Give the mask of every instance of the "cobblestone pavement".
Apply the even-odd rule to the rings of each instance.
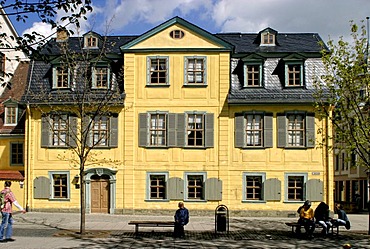
[[[0,248],[65,248],[188,248],[339,248],[348,243],[354,248],[370,248],[369,236],[367,234],[368,215],[350,216],[353,228],[349,231],[342,229],[339,236],[325,238],[320,235],[320,231],[315,231],[315,238],[309,240],[293,235],[290,228],[286,226],[285,222],[295,221],[297,218],[270,218],[264,217],[230,218],[230,233],[215,233],[214,217],[192,217],[190,222],[186,229],[186,239],[173,239],[171,228],[140,228],[139,234],[135,235],[133,226],[128,225],[129,220],[146,220],[150,219],[169,220],[168,217],[129,216],[123,215],[87,215],[86,220],[87,235],[83,238],[78,235],[79,221],[79,214],[53,213],[26,213],[28,214],[15,216],[14,233],[15,242],[0,244]]]

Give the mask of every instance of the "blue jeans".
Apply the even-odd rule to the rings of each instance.
[[[5,238],[7,239],[11,238],[12,234],[12,225],[14,222],[12,217],[10,213],[2,212],[2,220],[0,228],[0,240],[3,240],[4,238],[4,233],[6,229],[6,231]]]

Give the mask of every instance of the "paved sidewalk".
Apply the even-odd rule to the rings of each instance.
[[[80,216],[76,213],[32,213],[20,214],[15,216],[14,233],[15,242],[0,244],[0,248],[122,248],[342,248],[343,244],[350,243],[355,248],[370,248],[370,237],[366,235],[368,227],[368,215],[349,215],[352,226],[351,230],[341,229],[341,235],[336,238],[323,238],[317,231],[313,240],[297,238],[291,234],[290,228],[286,226],[285,222],[297,221],[297,218],[256,217],[230,217],[230,234],[215,234],[215,224],[214,217],[201,217],[191,216],[190,223],[186,227],[186,239],[172,239],[172,228],[141,228],[138,237],[134,233],[134,226],[128,225],[129,220],[146,220],[150,219],[167,220],[172,220],[172,216],[157,216],[153,217],[133,215],[119,215],[87,214],[86,219],[87,236],[81,239],[76,233],[79,229]]]

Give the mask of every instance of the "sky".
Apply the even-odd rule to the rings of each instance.
[[[370,13],[370,0],[92,0],[94,11],[88,15],[88,20],[83,23],[81,33],[91,30],[103,35],[140,35],[173,17],[178,16],[206,30],[211,33],[232,32],[257,33],[265,28],[270,27],[281,33],[318,33],[325,42],[331,39],[336,40],[342,36],[349,40],[350,26],[351,19],[359,25]],[[46,34],[50,33],[50,27],[31,17],[26,24],[12,20],[18,34],[30,33],[34,30]]]

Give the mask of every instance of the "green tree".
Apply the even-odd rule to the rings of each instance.
[[[358,25],[352,21],[350,22],[351,32],[350,41],[346,41],[342,36],[336,43],[332,39],[327,43],[329,50],[323,50],[323,61],[326,70],[325,74],[321,79],[317,81],[318,94],[317,99],[317,108],[324,117],[329,118],[333,127],[333,138],[329,137],[327,141],[333,141],[333,145],[326,143],[338,152],[346,154],[345,162],[350,163],[351,167],[359,167],[368,173],[370,168],[370,131],[369,102],[369,90],[370,78],[368,61],[369,45],[368,35],[364,21]],[[370,223],[369,225],[369,235],[370,233]]]

